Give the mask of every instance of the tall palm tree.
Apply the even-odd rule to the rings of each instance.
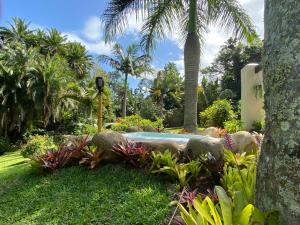
[[[66,39],[67,41],[66,36],[63,36],[57,29],[53,28],[49,30],[48,31],[45,35],[44,38],[42,45],[42,50],[45,55],[50,54],[48,55],[53,56],[57,53],[62,54],[60,53],[64,53],[65,48],[64,50]]]
[[[300,32],[299,28],[300,20],[300,1],[296,0],[288,0],[283,2],[277,1],[267,0],[265,7],[265,30],[263,63],[265,98],[266,121],[265,134],[263,141],[261,154],[260,154],[257,167],[257,176],[255,197],[257,206],[263,210],[268,210],[275,209],[279,211],[279,224],[298,225],[300,220],[300,190],[299,186],[300,156],[300,124],[299,120],[300,98],[300,62],[299,58],[300,40],[299,42]]]
[[[4,37],[5,42],[12,42],[16,43],[19,42],[27,46],[28,43],[27,42],[33,33],[33,31],[29,29],[29,27],[30,23],[26,23],[25,20],[16,17],[14,18],[13,19],[13,23],[10,23],[10,27],[9,28],[5,27],[0,27],[0,35]]]
[[[26,85],[27,87],[27,82],[31,75],[35,72],[36,62],[38,56],[38,52],[34,49],[30,48],[26,49],[24,45],[20,43],[14,43],[13,46],[6,45],[1,49],[0,54],[0,105],[1,103],[0,112],[0,134],[5,135],[9,132],[13,131],[17,126],[20,134],[21,125],[25,118],[28,118],[27,122],[31,122],[30,117],[32,120],[32,103],[30,95],[28,95]]]
[[[246,37],[249,41],[254,37],[255,32],[250,19],[240,5],[237,0],[111,0],[108,5],[103,15],[103,19],[105,24],[105,33],[106,41],[110,41],[114,39],[117,33],[125,31],[128,15],[135,13],[137,19],[141,19],[144,23],[142,29],[143,38],[142,43],[148,51],[154,48],[156,40],[165,38],[168,33],[172,32],[178,23],[182,28],[182,34],[185,39],[184,52],[185,78],[185,93],[184,128],[190,131],[195,131],[197,128],[197,96],[198,78],[200,59],[202,36],[210,24],[217,24],[224,28],[232,30],[237,38],[242,38]]]
[[[125,53],[123,47],[119,44],[115,44],[112,51],[113,57],[105,55],[100,55],[99,58],[100,61],[109,64],[112,68],[125,75],[124,82],[124,92],[122,109],[122,113],[123,117],[126,117],[126,109],[127,93],[128,77],[129,75],[137,77],[147,72],[152,73],[152,69],[150,65],[151,57],[147,54],[139,55],[139,45],[135,44],[132,44],[128,46]]]
[[[89,55],[88,54],[84,46],[83,47],[80,43],[74,42],[72,42],[65,45],[66,49],[69,49],[65,52],[65,56],[71,69],[73,70],[76,75],[77,80],[78,79],[82,79],[87,75],[88,71],[92,66],[93,65],[91,56]]]

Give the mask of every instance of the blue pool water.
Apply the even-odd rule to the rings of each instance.
[[[163,141],[174,142],[180,144],[186,144],[190,138],[204,139],[208,139],[210,137],[206,136],[189,134],[178,134],[166,133],[146,132],[135,132],[133,133],[127,133],[122,135],[131,141]]]

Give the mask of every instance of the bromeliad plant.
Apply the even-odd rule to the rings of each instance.
[[[256,159],[256,155],[251,154],[247,155],[246,152],[242,153],[243,154],[237,153],[236,154],[231,151],[225,149],[224,152],[224,157],[225,163],[229,164],[231,166],[236,166],[236,165],[242,168],[248,167],[254,164]]]
[[[45,153],[45,154],[38,156],[36,156],[34,160],[42,165],[40,166],[47,171],[48,171],[52,172],[58,169],[65,167],[70,161],[70,160],[72,157],[73,152],[68,149],[66,145],[63,145],[59,146],[58,150],[50,150]]]
[[[153,165],[152,166],[152,173],[164,173],[178,180],[179,182],[179,188],[181,189],[186,186],[188,185],[189,181],[196,178],[199,174],[201,170],[201,165],[199,161],[192,161],[188,163],[183,164],[179,164],[177,161],[177,157],[176,157],[171,153],[168,151],[166,151],[162,153],[160,152],[158,153],[152,152]]]
[[[188,211],[182,204],[178,203],[181,213],[182,218],[187,225],[255,225],[263,225],[266,215],[261,212],[251,204],[247,204],[245,205],[239,197],[240,196],[235,196],[232,201],[223,188],[219,186],[215,186],[215,190],[218,196],[219,202],[215,204],[208,195],[204,200],[199,196],[194,200],[192,204],[188,202]]]
[[[126,162],[127,162],[134,167],[139,167],[142,165],[146,164],[148,160],[150,157],[150,152],[143,144],[139,143],[131,142],[126,143],[128,144],[122,145],[116,145],[113,147],[113,151],[118,154],[126,160]]]
[[[256,172],[255,174],[256,169],[255,164],[253,164],[248,167],[243,169],[238,169],[238,168],[227,165],[224,166],[224,173],[222,177],[221,178],[221,183],[232,197],[236,195],[236,194],[240,195],[240,198],[245,199],[242,201],[249,203],[254,203],[254,193],[256,177]]]
[[[95,168],[99,165],[102,160],[104,155],[104,151],[100,150],[96,148],[95,148],[88,151],[84,151],[83,154],[84,155],[82,159],[80,160],[79,164],[82,165],[87,165],[90,169],[94,169]]]

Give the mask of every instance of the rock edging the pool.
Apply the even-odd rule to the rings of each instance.
[[[112,151],[113,146],[117,144],[125,144],[129,141],[133,141],[143,143],[149,150],[162,152],[168,150],[177,155],[188,154],[192,153],[192,156],[196,158],[203,154],[209,153],[213,156],[218,160],[222,159],[224,155],[223,149],[224,150],[226,144],[223,138],[218,138],[206,136],[196,135],[191,135],[187,142],[182,144],[174,142],[171,140],[139,140],[127,139],[126,134],[122,134],[117,132],[111,131],[107,131],[103,132],[97,133],[92,137],[92,143],[98,148],[105,151],[105,159],[112,160],[117,160],[118,156]],[[246,152],[252,148],[256,146],[257,147],[255,138],[249,132],[241,131],[233,134],[230,134],[234,147],[233,151],[238,152]]]

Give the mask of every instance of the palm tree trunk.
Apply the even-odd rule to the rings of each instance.
[[[189,22],[188,33],[184,48],[184,54],[185,76],[185,82],[184,86],[185,90],[184,103],[184,128],[188,131],[193,132],[197,130],[197,107],[198,95],[197,91],[198,87],[198,81],[200,62],[200,43],[199,38],[196,31],[197,23],[197,0],[190,0],[189,17]]]
[[[122,112],[123,118],[127,117],[126,116],[126,110],[127,94],[127,86],[128,78],[128,74],[125,74],[124,87],[124,95],[123,99]]]
[[[264,77],[265,99],[266,121],[265,135],[257,169],[256,196],[256,203],[259,208],[263,210],[278,209],[280,224],[298,225],[300,220],[300,123],[300,62],[299,58],[300,40],[300,32],[299,28],[300,20],[300,0],[293,0],[279,1],[267,0],[265,8],[265,36],[264,63]]]

